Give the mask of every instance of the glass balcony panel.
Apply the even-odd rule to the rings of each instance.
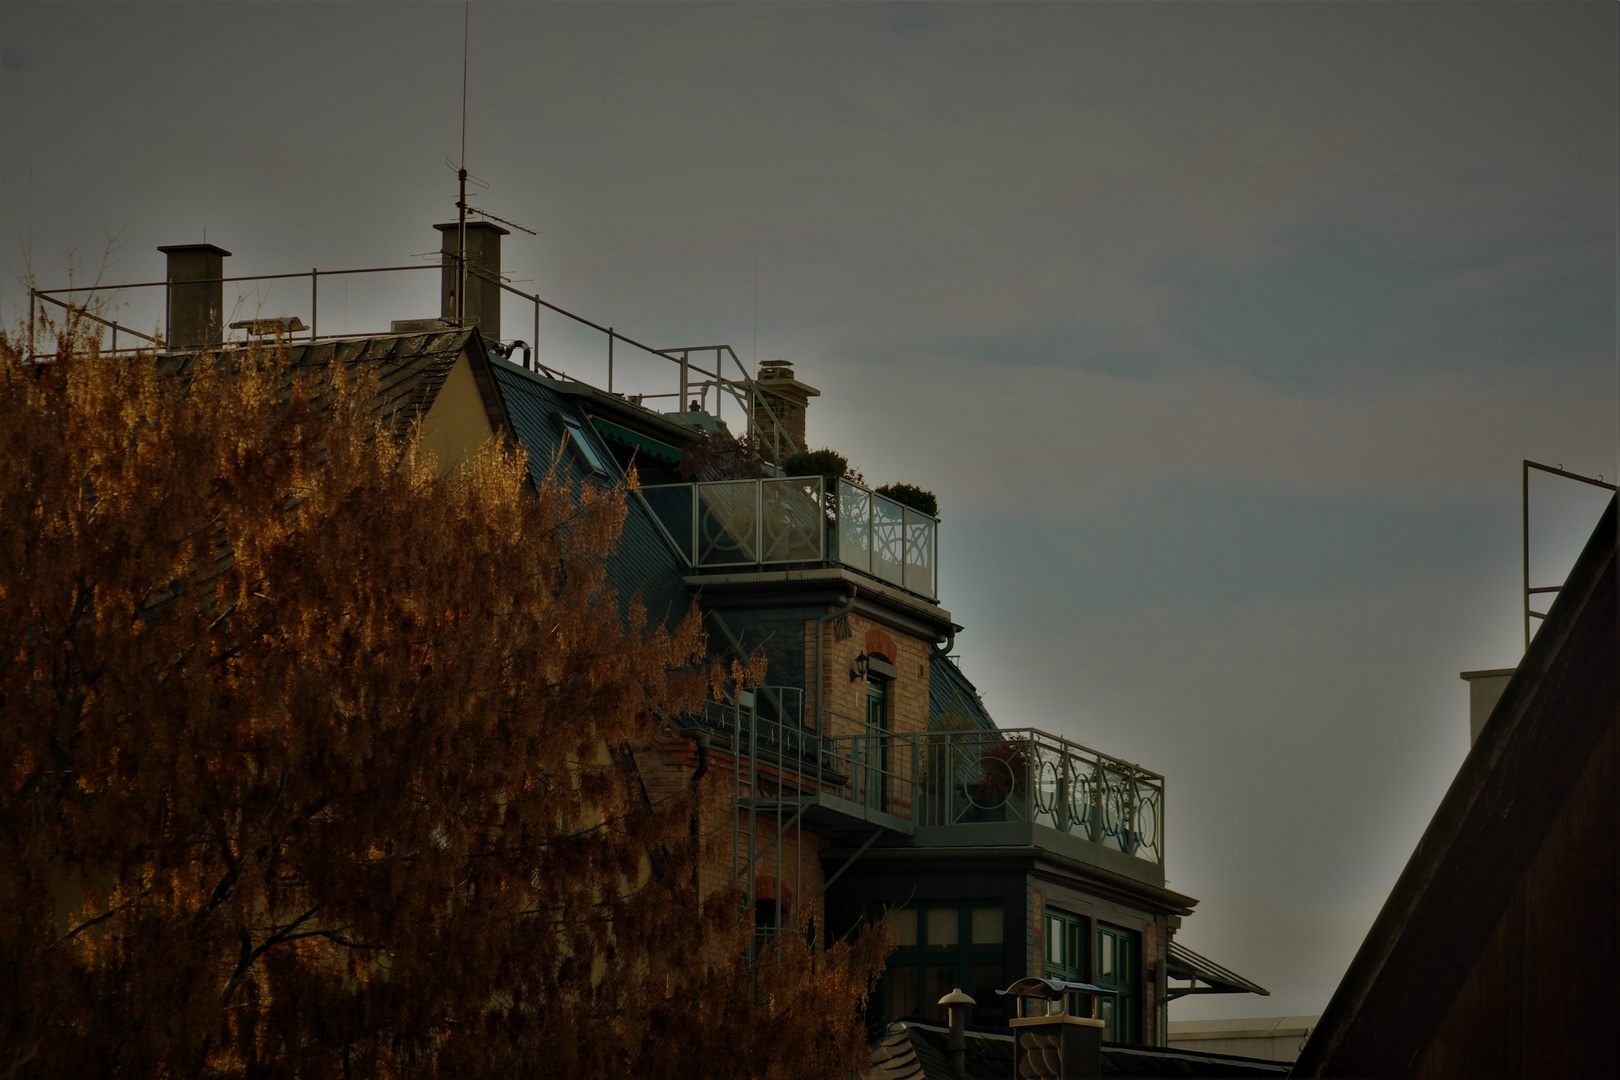
[[[664,528],[686,561],[690,565],[694,562],[693,545],[693,508],[694,488],[689,484],[645,486],[640,489],[641,494],[654,516]]]
[[[758,525],[758,480],[707,482],[696,485],[698,509],[697,566],[707,566],[755,563],[759,562]]]
[[[825,532],[821,477],[762,480],[762,563],[820,561]]]
[[[872,494],[872,573],[881,579],[897,585],[904,585],[905,546],[904,508],[900,504],[881,496]]]
[[[935,580],[937,524],[932,518],[906,507],[904,514],[905,557],[904,586],[907,590],[932,598],[937,595]]]
[[[838,488],[838,558],[844,564],[863,573],[871,573],[871,518],[870,493],[849,483],[840,481]]]

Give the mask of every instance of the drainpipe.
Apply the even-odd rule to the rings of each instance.
[[[828,620],[847,615],[853,608],[855,597],[852,592],[847,594],[840,600],[841,608],[823,615],[816,620],[816,663],[815,680],[817,711],[817,737],[825,737],[825,705],[824,648],[825,625]]]

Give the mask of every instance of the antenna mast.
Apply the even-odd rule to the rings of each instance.
[[[470,0],[464,6],[464,63],[461,120],[461,150],[458,171],[458,279],[455,310],[457,326],[465,325],[465,296],[467,285],[466,216],[467,208],[467,170],[465,166],[469,39],[470,29]]]

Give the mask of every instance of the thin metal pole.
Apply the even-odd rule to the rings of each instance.
[[[534,348],[533,355],[533,363],[532,370],[538,372],[539,368],[538,352],[539,322],[540,305],[537,300],[534,305],[533,328],[533,334],[531,340]]]
[[[318,269],[312,268],[311,274],[312,296],[312,313],[310,339],[312,343],[318,338]]]
[[[1522,476],[1522,499],[1521,503],[1522,519],[1523,617],[1524,644],[1527,652],[1530,644],[1530,609],[1529,556],[1528,550],[1529,538],[1528,489],[1529,461],[1524,459],[1521,466]]]
[[[29,361],[33,362],[35,355],[35,330],[36,308],[36,291],[30,286],[29,297],[29,313],[28,318],[29,334],[28,339],[29,345],[28,349]]]
[[[685,412],[687,408],[687,403],[689,372],[689,354],[683,351],[680,363],[680,398],[679,411]]]
[[[608,382],[607,389],[610,395],[613,391],[614,369],[614,342],[615,334],[611,325],[608,329]]]

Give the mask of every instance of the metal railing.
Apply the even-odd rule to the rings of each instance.
[[[103,347],[103,354],[131,354],[163,348],[170,337],[168,291],[174,284],[187,287],[309,279],[309,324],[306,330],[283,334],[279,340],[291,344],[369,336],[363,331],[320,332],[321,279],[420,270],[443,271],[443,262],[397,266],[233,276],[217,278],[88,285],[51,289],[29,288],[29,360],[50,359],[36,352],[35,329],[39,302],[62,308],[72,318],[85,318],[111,331],[110,347]],[[658,349],[497,279],[481,267],[468,267],[468,272],[496,283],[501,290],[532,304],[533,338],[538,349],[542,309],[555,313],[606,335],[606,390],[615,393],[615,344],[627,345],[677,366],[676,388],[670,391],[628,395],[630,401],[677,398],[676,408],[683,411],[691,399],[708,408],[708,391],[715,390],[715,416],[724,419],[723,401],[728,395],[742,412],[746,430],[752,430],[762,416],[768,429],[757,433],[774,447],[776,459],[802,449],[787,431],[769,400],[730,345],[687,346]],[[147,335],[95,312],[87,303],[75,301],[75,296],[164,288],[163,335]],[[537,356],[521,365],[561,381],[587,382],[540,362]],[[135,338],[141,344],[119,348],[120,333]],[[713,353],[712,371],[692,358]],[[727,356],[738,374],[725,375]]]
[[[932,600],[938,597],[938,519],[847,481],[838,481],[836,501],[827,499],[822,476],[754,480],[732,480],[643,486],[639,491],[653,515],[690,568],[732,569],[783,564],[836,563]]]
[[[747,774],[738,766],[739,803],[757,800],[766,789],[775,800],[802,800],[824,795],[922,827],[1029,822],[1105,846],[1162,867],[1164,859],[1164,776],[1038,729],[1024,728],[993,731],[896,733],[872,727],[861,719],[829,711],[823,733],[807,730],[792,709],[802,709],[802,691],[767,686],[752,695],[753,701],[787,700],[789,709],[781,719],[760,715],[767,709],[727,702],[709,702],[704,726],[721,737],[721,745],[748,759]]]

